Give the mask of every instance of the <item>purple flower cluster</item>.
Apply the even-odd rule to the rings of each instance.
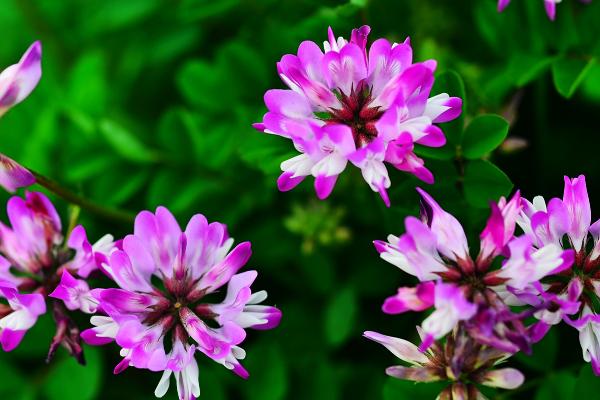
[[[92,317],[91,322],[95,327],[84,331],[82,336],[87,343],[100,346],[114,341],[121,349],[122,361],[115,367],[115,374],[130,366],[157,371],[164,371],[155,393],[160,398],[168,391],[170,376],[174,375],[180,399],[189,400],[199,396],[198,369],[194,354],[201,353],[246,379],[249,374],[239,362],[246,354],[240,346],[246,336],[246,328],[259,329],[271,329],[279,324],[281,313],[277,308],[260,304],[268,297],[265,291],[252,292],[251,286],[257,275],[256,271],[238,272],[250,258],[251,248],[249,241],[232,248],[234,241],[228,235],[225,225],[218,223],[210,223],[200,214],[193,216],[183,232],[171,212],[160,206],[155,213],[143,211],[135,219],[134,233],[119,241],[101,268],[116,283],[119,288],[100,289],[94,294],[99,303],[99,314]],[[225,299],[215,304],[212,299],[217,290],[227,286]]]
[[[62,233],[61,221],[53,205],[44,194],[36,192],[26,192],[24,199],[17,196],[13,197],[8,201],[7,212],[12,228],[0,223],[0,295],[8,304],[0,304],[0,340],[3,350],[10,351],[17,347],[26,333],[36,322],[39,316],[44,314],[49,307],[56,322],[57,330],[49,351],[49,359],[60,344],[66,347],[70,353],[83,363],[83,352],[80,341],[78,328],[69,316],[69,310],[79,310],[90,314],[97,310],[98,302],[95,296],[95,290],[91,290],[85,280],[105,258],[113,243],[112,237],[108,234],[93,245],[88,241],[85,230],[82,226],[74,227],[66,242]]]
[[[210,223],[200,214],[193,216],[184,232],[167,208],[159,207],[154,214],[144,210],[137,215],[133,234],[115,242],[112,236],[106,235],[94,244],[89,243],[83,226],[77,226],[64,236],[57,211],[45,194],[27,191],[24,198],[14,196],[8,201],[7,212],[12,228],[0,223],[0,344],[6,352],[17,347],[26,333],[47,310],[51,310],[57,329],[48,354],[48,361],[61,344],[81,363],[85,363],[81,339],[92,345],[103,345],[114,341],[121,349],[122,361],[115,367],[115,374],[131,367],[164,372],[154,395],[163,398],[174,375],[180,400],[193,400],[200,394],[198,378],[199,370],[195,355],[200,352],[244,378],[249,374],[240,363],[246,353],[239,345],[245,340],[247,328],[263,330],[277,327],[282,315],[277,308],[260,304],[268,297],[265,291],[252,292],[251,286],[257,276],[257,271],[239,272],[251,256],[250,242],[241,243],[232,250],[233,243],[224,224]],[[37,41],[27,51],[18,64],[7,68],[0,75],[0,116],[29,95],[41,78],[41,45]],[[11,192],[35,184],[36,178],[29,170],[0,153],[0,185]],[[81,333],[69,313],[75,310],[94,315],[91,319],[92,328]],[[107,275],[119,288],[90,289],[88,280],[93,275]],[[224,298],[215,303],[215,297],[224,286],[227,290]]]
[[[463,336],[470,338],[471,354],[462,345],[458,354],[460,368],[453,372],[461,386],[470,380],[464,378],[468,370],[468,361],[478,357],[482,346],[504,353],[504,359],[519,351],[531,352],[531,346],[545,335],[551,326],[563,321],[579,330],[584,361],[591,362],[595,373],[600,376],[600,315],[594,305],[600,292],[600,221],[591,225],[591,212],[584,176],[572,179],[566,178],[563,199],[553,198],[547,205],[543,198],[537,197],[531,202],[521,198],[518,192],[508,201],[503,198],[491,205],[491,214],[481,235],[478,257],[472,258],[463,228],[456,218],[442,209],[427,193],[418,189],[422,197],[421,218],[408,217],[405,222],[406,232],[399,237],[390,234],[387,241],[376,241],[375,246],[383,259],[418,279],[417,286],[399,288],[397,294],[384,300],[383,311],[388,314],[434,309],[418,328],[423,341],[418,349],[402,340],[367,331],[365,336],[384,345],[403,360],[419,367],[387,369],[389,375],[418,381],[442,379],[426,364],[446,365],[456,369],[457,360],[432,361],[437,353],[447,355],[437,342],[444,338],[453,346]],[[511,372],[512,382],[498,386],[507,388],[524,379],[515,372]],[[538,321],[527,326],[524,320],[534,316]],[[521,235],[515,233],[518,225],[522,231]]]
[[[441,147],[447,142],[441,129],[434,124],[455,119],[461,112],[462,100],[444,93],[430,97],[437,62],[432,60],[413,64],[413,52],[408,39],[401,43],[391,43],[385,39],[378,39],[367,49],[367,42],[370,26],[352,30],[350,42],[341,37],[336,39],[331,28],[322,50],[315,42],[305,41],[300,44],[297,55],[285,55],[277,65],[278,74],[289,89],[275,89],[267,91],[264,97],[268,110],[261,123],[255,124],[256,129],[290,139],[299,155],[281,163],[282,173],[277,182],[281,191],[291,190],[310,174],[315,178],[315,189],[318,197],[323,200],[331,193],[339,175],[343,172],[349,162],[360,169],[364,179],[374,191],[379,193],[386,205],[390,204],[387,190],[391,184],[385,163],[414,175],[427,183],[434,183],[433,175],[424,165],[424,161],[414,153],[415,145]]]

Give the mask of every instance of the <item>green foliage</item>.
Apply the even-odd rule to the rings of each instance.
[[[496,115],[479,115],[472,120],[463,133],[462,147],[464,156],[469,159],[476,159],[482,157],[496,148],[504,141],[508,133],[509,126],[506,120]]]
[[[352,331],[356,316],[357,301],[355,292],[349,288],[339,290],[331,300],[325,311],[325,318],[324,325],[327,340],[333,345],[338,345],[347,340]]]
[[[74,359],[68,358],[64,358],[56,361],[53,367],[47,376],[44,385],[47,397],[51,400],[90,400],[96,398],[101,388],[102,376],[104,373],[104,364],[100,354],[101,349],[86,348],[87,366],[79,366]]]
[[[595,62],[593,58],[587,60],[583,59],[572,59],[564,56],[552,62],[552,70],[554,83],[560,94],[567,98],[570,98],[578,87],[583,81]]]
[[[466,200],[469,204],[475,207],[488,208],[490,201],[496,201],[499,197],[508,195],[513,186],[509,178],[497,167],[488,161],[482,160],[477,160],[468,163],[465,168],[464,183],[464,192]]]
[[[424,188],[465,224],[468,236],[476,238],[489,214],[489,202],[510,194],[514,185],[528,195],[560,195],[561,174],[587,174],[592,199],[600,196],[592,182],[598,181],[596,116],[600,100],[600,23],[600,0],[585,5],[576,0],[565,0],[557,6],[557,21],[547,21],[541,0],[515,1],[500,15],[495,0],[440,1],[436,0],[271,0],[253,1],[231,0],[114,0],[64,1],[6,0],[0,8],[2,35],[0,69],[15,61],[35,38],[43,40],[43,80],[30,97],[0,120],[1,151],[99,203],[133,211],[167,205],[183,225],[195,212],[225,223],[236,241],[251,240],[254,254],[247,268],[260,271],[255,290],[269,290],[269,302],[283,308],[283,325],[273,332],[248,331],[244,364],[251,374],[247,382],[198,354],[202,399],[390,399],[433,399],[446,384],[415,384],[385,377],[384,367],[401,363],[381,347],[360,337],[362,331],[370,329],[412,340],[417,319],[410,316],[387,316],[380,313],[383,299],[415,281],[379,258],[371,241],[403,233],[405,217],[418,214],[417,186]],[[432,94],[446,93],[463,99],[463,113],[457,120],[440,124],[448,143],[437,150],[417,145],[416,151],[437,179],[431,186],[389,166],[391,209],[387,209],[354,168],[347,168],[327,202],[316,201],[310,177],[291,192],[278,193],[276,184],[281,162],[298,154],[286,139],[258,132],[250,126],[264,115],[263,93],[270,88],[284,88],[275,65],[285,53],[295,53],[302,40],[325,41],[328,26],[347,38],[351,29],[366,23],[372,27],[371,39],[382,37],[399,42],[410,36],[416,62],[436,58],[438,65]],[[47,314],[27,334],[20,348],[0,356],[0,399],[150,399],[160,374],[130,368],[117,376],[110,372],[120,358],[116,346],[86,350],[88,367],[80,367],[60,349],[52,364],[43,363],[55,326]],[[533,357],[519,356],[509,362],[524,370],[531,385],[514,393],[498,391],[498,399],[594,398],[600,389],[588,366],[575,376],[582,362],[576,334],[560,326],[534,347]],[[81,219],[93,241],[108,232],[120,237],[134,228],[99,219],[82,210]],[[519,138],[529,145],[521,153],[498,151],[506,140]],[[57,201],[65,226],[67,215],[65,202]],[[89,318],[80,318],[79,326],[89,328]],[[175,399],[174,382],[167,399]]]

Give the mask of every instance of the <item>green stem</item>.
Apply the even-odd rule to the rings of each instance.
[[[68,202],[78,206],[92,213],[105,218],[123,223],[131,224],[135,220],[135,215],[129,212],[100,205],[91,201],[62,186],[58,183],[34,171],[29,170],[34,176],[37,183],[50,191]]]

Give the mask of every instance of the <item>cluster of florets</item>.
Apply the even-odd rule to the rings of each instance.
[[[110,234],[91,244],[82,225],[63,232],[61,221],[51,201],[43,193],[29,192],[8,200],[7,212],[11,227],[0,223],[0,343],[5,352],[16,348],[41,314],[51,310],[57,330],[50,344],[48,360],[61,345],[84,364],[82,339],[90,345],[118,344],[122,358],[114,373],[132,367],[164,372],[154,395],[164,397],[174,375],[180,400],[194,400],[200,393],[196,354],[201,353],[245,379],[249,375],[240,362],[246,353],[241,347],[248,329],[271,329],[278,325],[282,314],[277,308],[261,304],[267,297],[266,291],[251,291],[257,271],[239,272],[252,255],[249,241],[232,248],[234,243],[223,223],[209,223],[203,215],[194,215],[183,230],[166,207],[137,214],[133,233],[116,242]],[[382,258],[417,279],[413,287],[402,287],[382,305],[387,314],[433,310],[417,329],[421,338],[420,345],[374,332],[365,332],[366,337],[383,345],[408,365],[387,368],[388,375],[421,382],[448,381],[438,399],[482,399],[478,385],[512,389],[522,384],[524,377],[517,369],[495,367],[518,351],[528,352],[555,325],[562,321],[579,330],[584,359],[600,374],[600,221],[593,223],[584,176],[573,179],[566,178],[563,198],[524,200],[518,193],[491,204],[491,214],[481,234],[477,253],[472,254],[462,225],[422,189],[422,216],[405,219],[405,234],[374,243]],[[322,49],[311,41],[302,42],[296,55],[285,55],[276,67],[288,90],[270,90],[264,95],[268,111],[256,129],[290,139],[300,154],[282,163],[279,190],[290,190],[309,175],[314,176],[317,196],[326,199],[348,162],[360,168],[366,182],[389,205],[387,190],[391,184],[386,164],[433,184],[433,176],[415,152],[415,146],[442,147],[447,139],[436,123],[452,120],[460,115],[462,100],[443,93],[431,97],[436,61],[413,62],[409,39],[400,44],[378,39],[367,50],[368,25],[352,31],[350,42],[334,36],[331,29]],[[30,94],[41,77],[41,45],[36,41],[18,63],[0,73],[0,117]],[[10,191],[35,184],[37,175],[0,153],[0,185]],[[77,310],[91,315],[92,328],[80,332],[71,315]],[[116,288],[90,288],[96,277],[110,278]],[[554,19],[557,0],[544,0],[549,17]],[[499,9],[505,8],[510,0],[500,0]]]
[[[299,155],[281,163],[282,173],[277,182],[281,191],[291,190],[310,174],[314,177],[317,196],[321,199],[328,197],[338,178],[349,162],[359,168],[372,190],[379,193],[386,205],[390,204],[387,190],[391,184],[386,164],[407,172],[428,183],[433,183],[433,175],[414,151],[416,145],[438,147],[447,143],[444,134],[434,123],[450,121],[461,114],[462,100],[444,93],[430,97],[436,66],[435,60],[414,63],[409,38],[402,43],[391,43],[385,39],[378,39],[367,49],[367,41],[370,27],[364,26],[352,31],[350,42],[341,37],[336,39],[331,29],[322,49],[313,41],[305,41],[300,44],[297,55],[285,55],[277,65],[278,73],[289,89],[275,89],[267,91],[264,98],[268,110],[261,123],[255,124],[256,128],[267,133],[278,135],[291,140]]]
[[[590,206],[584,176],[573,179],[565,178],[564,199],[553,198],[547,205],[542,197],[536,197],[532,203],[520,197],[518,192],[508,201],[503,198],[491,205],[491,215],[482,233],[478,256],[471,258],[465,233],[457,219],[442,209],[428,194],[419,189],[423,200],[421,218],[408,217],[405,222],[406,233],[399,237],[390,235],[387,242],[376,240],[375,245],[383,259],[417,278],[420,282],[414,287],[400,287],[396,295],[385,300],[382,311],[391,314],[434,309],[419,328],[422,340],[418,365],[438,379],[461,380],[449,390],[468,390],[471,354],[463,352],[465,348],[500,352],[505,355],[493,360],[504,359],[519,351],[531,353],[532,344],[544,337],[551,325],[564,321],[579,330],[584,360],[592,363],[595,373],[600,375],[600,341],[600,319],[594,307],[600,283],[600,222],[591,224]],[[461,341],[473,341],[453,356],[461,361],[434,361],[436,352],[448,355],[440,350],[439,340],[454,348],[459,337]],[[393,349],[398,339],[367,331],[364,336],[383,344],[402,359],[414,364],[416,359]],[[391,368],[387,374],[406,379],[425,380],[420,369]],[[424,365],[429,362],[452,367],[453,375],[443,377]],[[513,382],[502,386],[507,388],[524,379],[512,371]],[[538,321],[527,326],[525,321],[534,316]],[[477,363],[490,368],[495,364]],[[515,234],[518,225],[523,233]],[[455,370],[458,364],[464,369]],[[477,369],[478,374],[486,371]]]

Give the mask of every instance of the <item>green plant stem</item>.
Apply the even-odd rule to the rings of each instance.
[[[34,171],[30,170],[30,171],[34,176],[37,183],[63,199],[70,203],[80,207],[85,210],[98,216],[123,223],[132,224],[135,218],[135,214],[125,211],[111,208],[100,205],[91,201],[62,186],[58,183]]]

